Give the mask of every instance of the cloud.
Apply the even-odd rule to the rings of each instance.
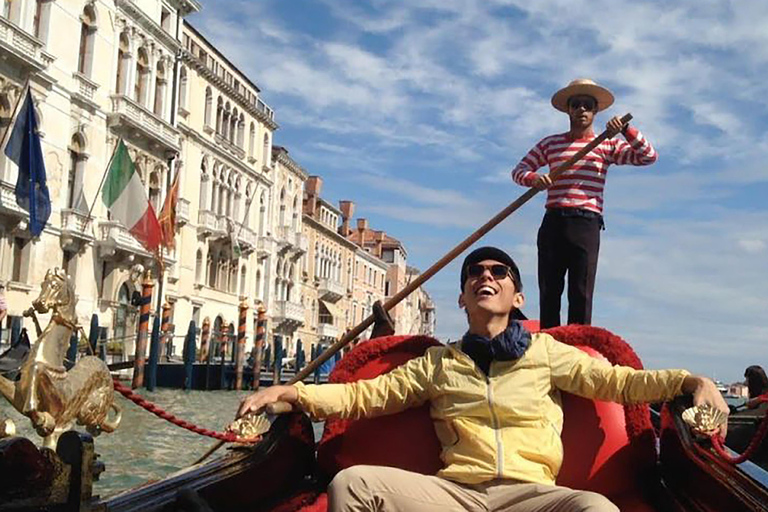
[[[327,194],[352,199],[376,227],[409,242],[409,263],[425,268],[525,190],[511,183],[510,170],[543,135],[567,130],[567,119],[548,104],[552,93],[576,77],[589,76],[609,86],[616,94],[616,105],[598,120],[631,111],[638,126],[659,151],[659,162],[648,168],[610,168],[606,191],[606,221],[596,295],[596,321],[633,340],[642,357],[653,367],[689,364],[697,371],[738,378],[746,365],[759,361],[768,333],[761,320],[766,303],[765,256],[767,251],[768,137],[768,83],[763,76],[768,57],[768,33],[756,21],[768,16],[768,4],[718,1],[705,4],[568,0],[488,0],[428,0],[424,2],[328,0],[308,3],[323,19],[304,19],[282,1],[208,3],[195,25],[263,89],[261,96],[274,108],[281,128],[274,137],[311,173],[325,177]],[[513,250],[523,260],[529,311],[537,309],[535,238],[544,203],[542,194],[482,240]],[[455,339],[467,324],[455,304],[455,268],[449,266],[428,284],[438,306],[438,335]]]

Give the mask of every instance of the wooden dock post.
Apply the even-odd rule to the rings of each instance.
[[[172,307],[166,300],[162,307],[162,316],[161,331],[159,353],[159,359],[166,355],[166,360],[168,360],[168,355],[172,341],[173,332],[171,332],[170,318]]]
[[[208,359],[209,348],[210,328],[210,320],[207,316],[203,321],[201,333],[200,352],[200,362],[206,362]]]
[[[235,347],[235,368],[236,372],[235,385],[235,390],[242,390],[243,373],[243,369],[245,357],[245,343],[246,325],[249,307],[247,302],[244,298],[239,305],[239,318],[237,340]]]
[[[273,384],[278,385],[281,383],[281,378],[282,360],[283,356],[282,351],[282,335],[274,335],[274,363]]]
[[[196,329],[195,322],[192,320],[189,325],[188,331],[186,336],[183,350],[184,372],[184,380],[182,384],[182,389],[188,390],[193,389],[194,365],[196,357]]]
[[[257,307],[257,315],[256,330],[254,339],[253,356],[253,381],[252,386],[253,390],[258,390],[260,385],[262,358],[266,332],[266,322],[267,318],[266,313],[266,309],[260,302]]]
[[[149,363],[148,365],[146,389],[149,391],[155,391],[157,380],[157,367],[161,349],[160,344],[161,332],[160,334],[161,322],[159,317],[155,316],[153,320],[153,326],[151,335],[149,355]]]
[[[147,271],[142,284],[142,292],[140,310],[139,328],[138,330],[135,350],[134,367],[131,389],[136,389],[144,385],[144,368],[146,360],[146,355],[148,332],[148,325],[152,295],[154,284],[152,281],[150,271]]]

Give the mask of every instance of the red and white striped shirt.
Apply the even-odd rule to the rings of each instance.
[[[605,181],[608,168],[611,164],[643,166],[653,164],[658,157],[655,150],[636,128],[631,126],[626,129],[625,141],[615,138],[605,140],[585,156],[570,169],[559,176],[548,190],[546,208],[574,207],[602,213]],[[524,186],[532,186],[537,177],[536,170],[546,165],[550,166],[550,171],[566,161],[595,138],[594,134],[582,139],[573,140],[568,132],[546,137],[534,146],[512,171],[512,178],[518,184]]]

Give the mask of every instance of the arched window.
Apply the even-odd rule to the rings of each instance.
[[[240,291],[239,293],[241,296],[245,296],[246,284],[247,271],[245,266],[244,264],[241,268],[240,285]]]
[[[231,144],[236,144],[237,140],[238,115],[238,108],[234,108],[231,115],[230,121],[229,134],[228,138]]]
[[[299,227],[299,214],[300,214],[298,206],[298,195],[294,197],[292,208],[292,225],[293,231],[298,231]]]
[[[128,343],[132,329],[131,328],[131,323],[128,318],[131,307],[130,303],[131,291],[127,284],[123,283],[119,289],[117,297],[117,305],[114,316],[113,325],[113,337],[116,342],[113,346],[117,347],[121,347],[118,351],[120,356],[124,355],[124,348]]]
[[[209,248],[208,252],[207,261],[207,282],[209,287],[214,288],[216,280],[216,263],[213,255],[213,251]]]
[[[96,20],[96,13],[92,4],[88,4],[85,8],[80,18],[81,23],[80,41],[78,63],[78,71],[87,77],[91,77],[92,66],[94,55],[95,34],[97,29]]]
[[[259,236],[263,236],[265,232],[266,211],[267,207],[265,192],[262,192],[260,196],[259,203]]]
[[[117,94],[126,94],[128,87],[127,81],[128,77],[128,70],[130,66],[130,45],[128,37],[125,33],[121,33],[119,40],[116,85]]]
[[[66,208],[77,210],[83,213],[87,213],[88,209],[83,191],[84,175],[85,166],[87,159],[87,155],[85,151],[85,139],[79,132],[72,136],[70,145],[68,149],[70,159],[69,166]]]
[[[148,88],[149,72],[149,61],[146,49],[141,47],[138,51],[136,63],[136,73],[134,93],[134,97],[137,103],[144,105],[146,104],[146,97]]]
[[[33,20],[33,35],[37,38],[45,43],[47,39],[49,29],[50,7],[52,0],[35,0],[35,8]]]
[[[286,203],[285,194],[285,188],[282,188],[280,195],[279,217],[278,222],[279,227],[285,226]]]
[[[229,102],[227,102],[224,107],[223,114],[221,134],[223,138],[229,140],[229,134],[231,114],[231,107]]]
[[[270,166],[271,161],[270,148],[270,142],[268,134],[265,133],[263,141],[263,162],[265,166]]]
[[[196,254],[195,277],[195,282],[199,284],[202,283],[203,277],[203,255],[202,250],[198,249]]]
[[[238,271],[237,262],[238,261],[234,260],[229,263],[229,285],[228,289],[229,293],[236,293],[237,289],[238,275]]]
[[[261,299],[262,299],[262,295],[261,282],[262,277],[261,270],[257,269],[255,280],[255,294],[256,298]]]
[[[238,125],[237,138],[237,146],[244,150],[244,142],[245,122],[245,118],[242,112],[239,117]]]
[[[200,177],[199,204],[199,208],[203,210],[207,209],[208,201],[208,190],[210,186],[210,177],[208,173],[207,166],[207,161],[205,156],[201,162]]]
[[[149,185],[149,201],[153,208],[154,208],[155,212],[159,212],[160,205],[161,187],[161,171],[155,170],[150,174]]]
[[[210,86],[206,87],[205,100],[204,121],[205,127],[211,127],[212,115],[212,91]]]
[[[188,82],[187,71],[186,67],[182,66],[180,70],[179,87],[179,104],[180,108],[186,111],[187,107]]]
[[[153,112],[158,116],[162,118],[164,115],[165,93],[167,80],[165,74],[165,67],[162,61],[158,61],[156,68],[155,91],[154,107]]]
[[[217,101],[216,124],[216,133],[222,134],[223,124],[223,101],[221,96],[219,96]]]
[[[255,142],[256,129],[255,131],[255,123],[252,122],[250,126],[249,136],[249,140],[248,155],[252,160],[254,156]]]

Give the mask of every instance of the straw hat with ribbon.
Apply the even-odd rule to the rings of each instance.
[[[568,101],[570,97],[582,95],[590,96],[596,99],[598,112],[608,108],[614,103],[614,96],[609,90],[597,84],[592,80],[584,78],[580,78],[572,81],[565,87],[556,92],[553,96],[551,100],[553,107],[562,112],[568,112]]]

